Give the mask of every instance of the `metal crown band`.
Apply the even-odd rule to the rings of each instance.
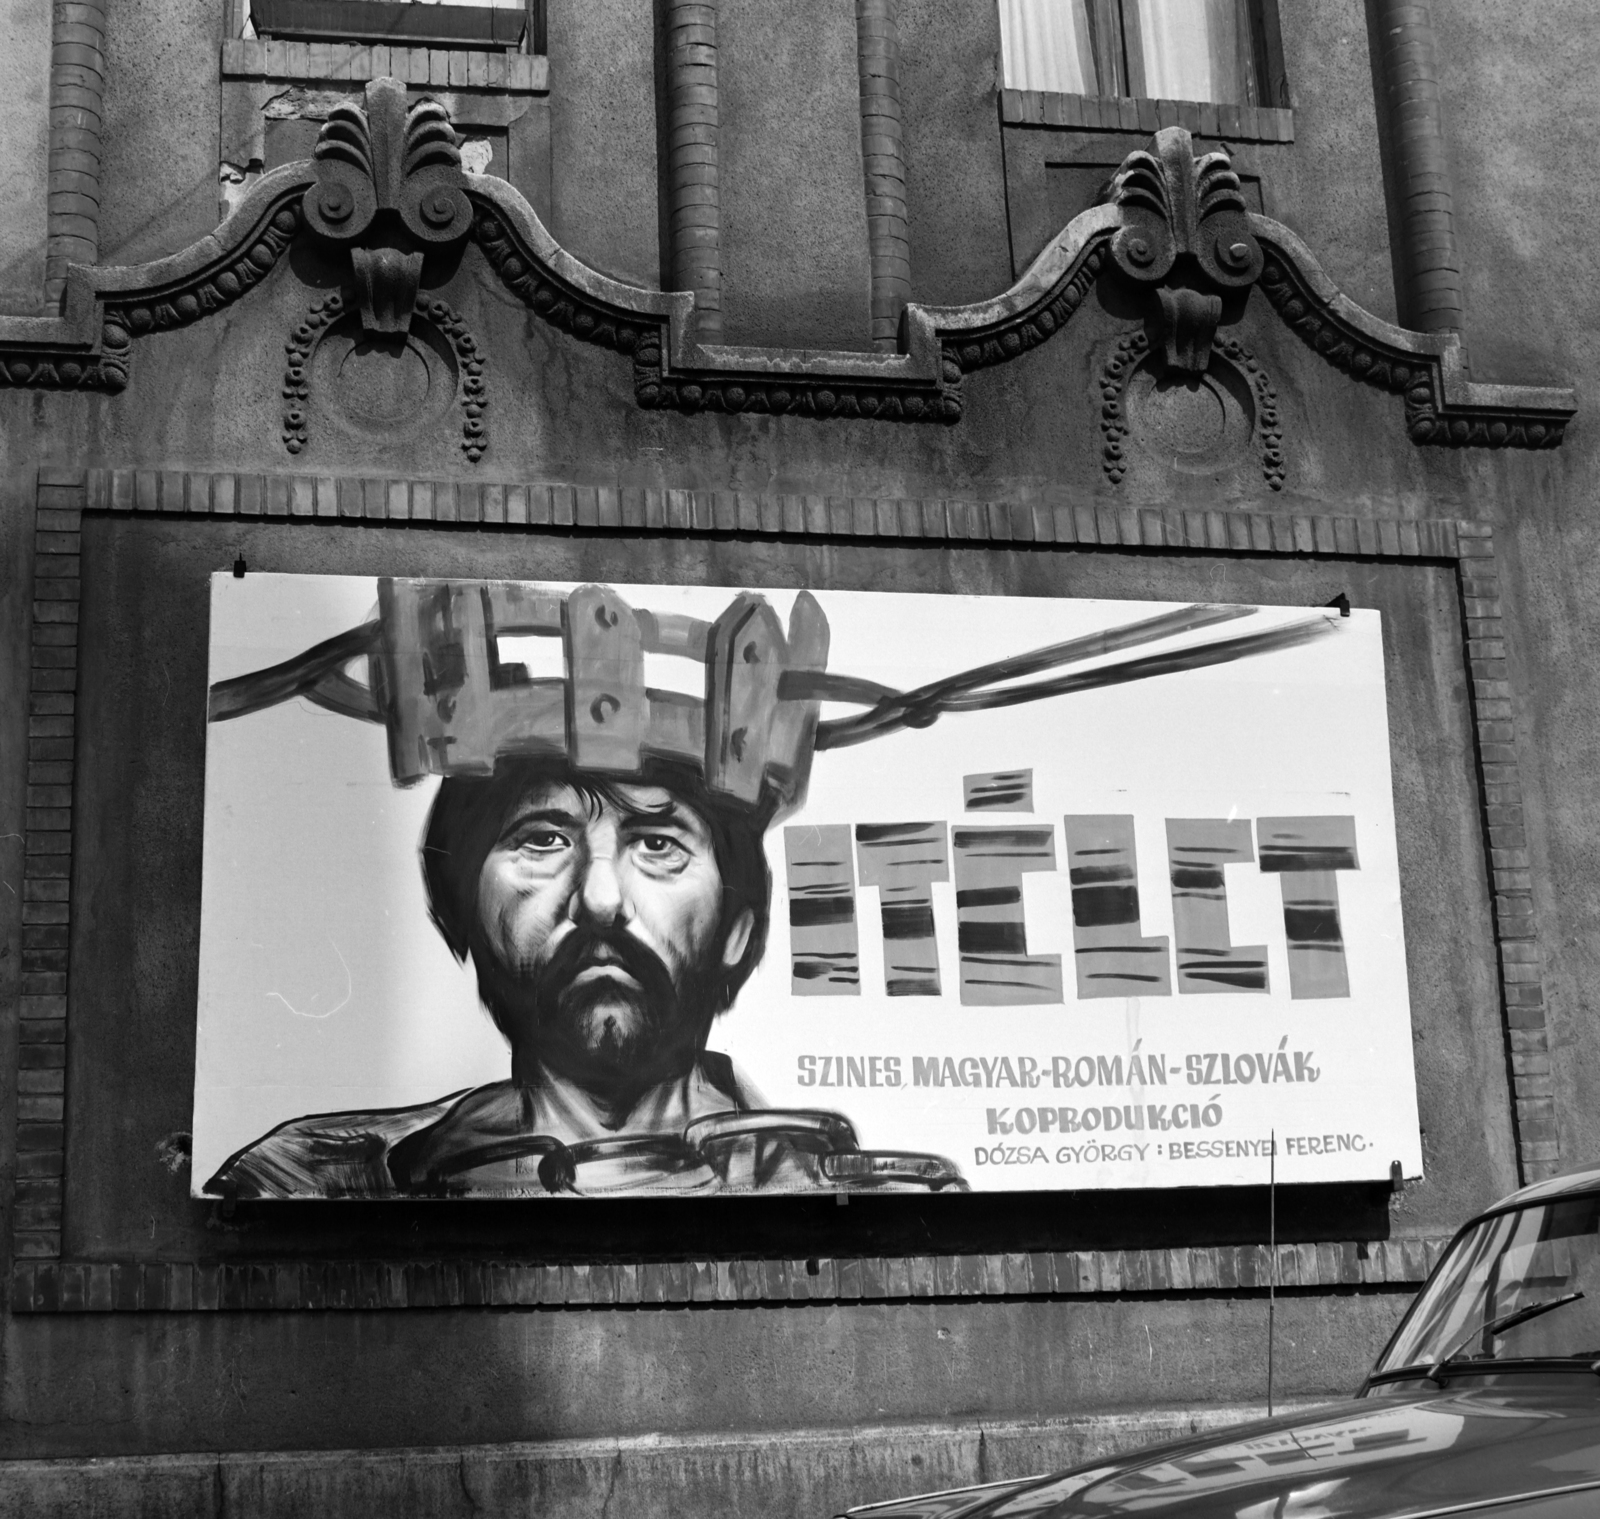
[[[700,770],[710,791],[750,806],[766,800],[780,816],[802,804],[814,751],[853,745],[904,728],[926,728],[947,712],[982,711],[1235,660],[1307,642],[1338,624],[1327,615],[1030,681],[1026,678],[1255,614],[1249,607],[1190,606],[984,665],[906,692],[826,670],[830,633],[822,608],[808,591],[796,595],[786,635],[765,597],[741,591],[714,622],[633,608],[612,588],[590,584],[565,593],[522,582],[380,579],[378,618],[282,664],[212,686],[210,720],[238,717],[299,695],[331,710],[387,726],[392,780],[406,786],[428,776],[484,775],[508,755],[563,755],[577,770],[638,776],[651,759],[688,763]],[[499,640],[505,636],[561,639],[563,676],[535,679],[523,664],[501,659]],[[677,655],[704,666],[703,698],[656,689],[645,684],[645,655]],[[858,715],[822,721],[823,701],[860,705]],[[371,683],[363,686],[345,671],[352,659],[367,657]]]

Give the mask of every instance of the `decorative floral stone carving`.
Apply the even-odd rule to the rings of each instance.
[[[103,328],[103,351],[100,355],[0,349],[0,386],[6,387],[117,392],[127,384],[127,362],[129,346],[126,332],[113,321]]]
[[[1105,266],[1106,254],[1096,246],[1074,261],[1068,274],[1055,283],[1045,295],[1022,315],[959,338],[943,333],[945,361],[965,372],[1004,363],[1038,346],[1066,326],[1085,299]]]
[[[107,321],[134,338],[191,324],[237,301],[270,273],[292,242],[302,223],[297,207],[287,203],[272,212],[250,238],[242,240],[235,254],[199,275],[165,289],[158,286],[140,297],[107,308]]]
[[[535,251],[536,231],[519,218],[481,209],[474,233],[479,246],[508,289],[544,320],[582,340],[633,355],[635,400],[644,408],[699,412],[789,414],[802,416],[953,422],[960,417],[960,367],[951,361],[912,367],[904,357],[862,353],[795,354],[778,351],[721,349],[713,353],[686,339],[687,315],[663,320],[622,303],[618,296],[645,294],[626,287],[572,279]]]
[[[1282,491],[1286,470],[1281,417],[1276,386],[1250,350],[1234,336],[1215,336],[1202,373],[1220,363],[1230,366],[1249,389],[1253,411],[1247,413],[1252,445],[1258,457],[1263,480],[1272,491]],[[1119,485],[1127,473],[1133,441],[1127,406],[1127,386],[1138,368],[1150,361],[1151,342],[1143,328],[1119,336],[1102,366],[1098,380],[1101,404],[1102,472],[1110,484]]]
[[[1151,323],[1163,343],[1167,367],[1186,373],[1203,374],[1209,362],[1212,340],[1223,313],[1222,292],[1246,289],[1258,279],[1264,261],[1260,245],[1250,228],[1248,211],[1237,175],[1226,152],[1214,151],[1196,159],[1188,132],[1178,127],[1157,132],[1150,149],[1130,153],[1112,182],[1112,203],[1121,213],[1122,224],[1111,240],[1111,253],[1121,274],[1139,287],[1152,289]]]
[[[363,328],[371,332],[407,332],[427,255],[461,243],[473,228],[473,209],[467,195],[457,136],[442,105],[428,99],[409,107],[406,86],[388,77],[366,84],[362,107],[347,102],[333,106],[313,152],[318,182],[304,193],[303,209],[308,228],[325,242],[350,251]]]
[[[1170,279],[1181,256],[1192,258],[1202,279],[1216,287],[1244,289],[1259,277],[1263,260],[1261,249],[1250,229],[1248,212],[1237,174],[1226,151],[1216,150],[1196,159],[1187,130],[1169,127],[1156,133],[1150,149],[1131,152],[1112,180],[1112,202],[1123,212],[1122,225],[1111,241],[1112,253],[1123,273],[1140,284],[1160,284]]]
[[[1148,351],[1148,340],[1142,329],[1123,334],[1109,353],[1099,375],[1099,387],[1102,401],[1100,419],[1102,438],[1102,470],[1111,484],[1120,484],[1127,470],[1127,443],[1129,432],[1123,398],[1129,373]]]
[[[508,219],[495,215],[493,211],[481,208],[472,229],[476,242],[506,287],[546,322],[584,341],[631,355],[639,341],[642,325],[639,315],[598,295],[593,289],[561,276],[517,235]]]
[[[1326,361],[1363,383],[1404,396],[1407,432],[1415,442],[1454,446],[1551,448],[1559,446],[1574,405],[1540,403],[1533,398],[1571,393],[1472,383],[1465,378],[1455,335],[1398,333],[1406,344],[1389,339],[1366,314],[1341,297],[1330,300],[1292,259],[1272,257],[1265,263],[1260,290],[1293,332]]]
[[[1343,295],[1289,228],[1249,211],[1225,153],[1195,155],[1187,132],[1167,128],[1127,159],[1114,180],[1111,200],[1074,218],[1007,292],[958,307],[904,306],[896,351],[842,352],[703,346],[695,338],[693,293],[646,290],[607,278],[560,247],[520,195],[501,179],[463,174],[455,133],[442,106],[425,98],[413,104],[398,81],[380,79],[330,117],[312,159],[265,174],[222,226],[180,254],[130,269],[69,267],[62,314],[51,318],[0,317],[0,384],[116,390],[129,382],[134,344],[150,333],[188,325],[241,298],[272,272],[298,236],[350,254],[350,297],[366,332],[399,334],[415,321],[428,259],[471,240],[506,287],[543,321],[569,336],[630,358],[637,404],[656,409],[951,423],[960,420],[964,374],[1022,357],[1060,332],[1109,273],[1148,295],[1147,328],[1169,370],[1195,375],[1212,363],[1219,324],[1237,321],[1254,287],[1315,352],[1352,377],[1401,396],[1409,436],[1419,443],[1545,448],[1559,445],[1576,404],[1571,390],[1479,384],[1468,377],[1458,333],[1411,333],[1377,319]]]
[[[1169,369],[1194,375],[1207,369],[1222,320],[1237,321],[1254,286],[1318,354],[1354,377],[1405,397],[1407,433],[1417,442],[1475,446],[1551,447],[1558,445],[1577,403],[1568,389],[1488,385],[1469,379],[1458,334],[1410,332],[1383,322],[1341,293],[1290,229],[1248,210],[1231,164],[1221,151],[1195,158],[1188,132],[1170,127],[1128,158],[1113,180],[1110,200],[1079,215],[1052,241],[1010,290],[991,301],[958,308],[906,307],[907,321],[931,317],[946,354],[968,371],[1015,358],[1056,332],[1079,309],[1088,290],[1108,269],[1149,295],[1145,323]]]
[[[453,354],[457,387],[464,415],[461,448],[469,463],[478,463],[488,445],[488,432],[484,414],[489,404],[485,355],[464,320],[444,301],[424,295],[415,301],[405,329],[381,328],[388,335],[410,330],[413,319],[430,324],[449,345]],[[287,357],[283,386],[283,442],[289,454],[300,454],[309,440],[309,407],[312,395],[311,364],[321,342],[350,310],[353,303],[338,291],[311,301],[304,321],[293,330],[285,345]]]
[[[1273,491],[1282,491],[1285,479],[1286,461],[1283,445],[1282,420],[1277,389],[1270,376],[1251,351],[1237,337],[1219,337],[1214,342],[1214,349],[1242,373],[1255,393],[1255,440],[1259,453],[1264,481]]]

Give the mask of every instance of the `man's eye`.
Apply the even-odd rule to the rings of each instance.
[[[568,841],[564,833],[551,829],[537,829],[526,833],[520,842],[519,848],[541,853],[557,851],[567,847]]]
[[[644,834],[637,837],[637,843],[645,854],[658,858],[667,857],[683,850],[678,840],[669,835],[659,834]]]

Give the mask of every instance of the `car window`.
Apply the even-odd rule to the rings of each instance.
[[[1600,1195],[1586,1195],[1534,1205],[1484,1219],[1457,1239],[1375,1368],[1378,1373],[1454,1359],[1600,1358]],[[1521,1322],[1505,1322],[1524,1313]]]

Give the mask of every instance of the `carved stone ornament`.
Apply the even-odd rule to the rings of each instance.
[[[360,107],[347,101],[334,106],[314,148],[315,183],[304,191],[300,206],[308,231],[331,250],[348,252],[351,275],[350,298],[338,292],[314,300],[286,343],[283,440],[289,453],[299,453],[308,442],[308,407],[319,350],[331,335],[357,333],[353,312],[366,343],[345,354],[346,365],[367,358],[383,373],[389,394],[365,418],[347,383],[338,392],[352,421],[402,426],[420,418],[430,389],[459,392],[466,415],[461,446],[468,462],[477,463],[487,446],[485,358],[465,323],[445,302],[420,294],[427,257],[459,247],[473,231],[474,212],[460,158],[459,140],[442,106],[428,99],[409,106],[406,88],[394,79],[383,79],[367,84]],[[437,340],[430,345],[408,340],[415,321],[428,326]]]
[[[362,310],[362,330],[391,336],[408,330],[414,316],[439,336],[452,391],[459,390],[464,415],[461,448],[469,463],[478,463],[488,445],[488,429],[484,414],[489,402],[484,354],[463,319],[442,300],[416,297],[413,309],[404,313],[405,329],[400,326],[401,317],[386,300],[383,309],[387,324],[369,328]],[[313,299],[302,322],[293,330],[285,344],[287,359],[284,377],[283,443],[291,455],[300,453],[309,441],[309,401],[312,394],[314,364],[325,339],[345,325],[346,302],[338,291]],[[397,409],[367,419],[403,426],[409,407],[403,397]],[[405,346],[420,358],[423,391],[427,390],[430,378],[425,350],[414,342]],[[345,394],[346,409],[361,413],[361,406]]]
[[[1216,151],[1196,159],[1186,130],[1166,128],[1126,160],[1114,180],[1111,200],[1074,217],[1008,291],[989,300],[958,307],[905,306],[895,353],[816,351],[700,343],[692,293],[650,291],[607,278],[559,246],[518,191],[501,179],[463,174],[453,128],[436,101],[410,103],[403,84],[388,78],[368,85],[362,105],[335,108],[312,159],[266,173],[215,232],[169,258],[130,268],[69,266],[61,315],[43,318],[0,317],[0,385],[118,390],[128,382],[133,344],[150,332],[188,325],[238,299],[270,272],[297,236],[350,252],[349,298],[368,335],[405,334],[415,320],[428,257],[471,239],[508,290],[552,327],[631,358],[637,403],[646,408],[953,423],[961,417],[963,376],[1029,352],[1065,327],[1098,280],[1111,272],[1148,297],[1145,328],[1170,370],[1196,376],[1212,362],[1219,323],[1237,320],[1254,287],[1313,351],[1354,379],[1403,397],[1408,434],[1419,443],[1542,448],[1559,445],[1576,403],[1571,389],[1488,385],[1470,380],[1459,333],[1415,333],[1382,321],[1342,294],[1291,230],[1247,209],[1228,156]]]
[[[1163,378],[1175,375],[1189,383],[1182,388],[1201,396],[1209,393],[1216,403],[1212,427],[1151,430],[1166,432],[1160,440],[1168,457],[1189,455],[1189,462],[1201,467],[1224,463],[1229,452],[1228,416],[1231,411],[1239,417],[1242,440],[1253,446],[1264,483],[1274,492],[1283,490],[1286,472],[1281,418],[1276,387],[1253,353],[1235,337],[1214,336],[1200,366],[1174,366],[1169,359],[1159,365]],[[1135,438],[1135,419],[1130,417],[1129,384],[1149,373],[1153,359],[1149,335],[1141,328],[1122,334],[1107,354],[1098,378],[1101,403],[1102,471],[1109,484],[1119,485],[1128,471],[1131,454],[1149,441]],[[1226,376],[1232,373],[1235,405],[1228,405]]]
[[[1113,180],[1112,202],[1123,214],[1123,224],[1111,240],[1111,252],[1121,273],[1138,286],[1152,290],[1151,325],[1163,346],[1167,368],[1190,374],[1203,374],[1210,361],[1212,341],[1223,314],[1223,293],[1247,289],[1259,278],[1264,260],[1260,244],[1250,230],[1250,219],[1238,178],[1225,151],[1214,151],[1196,160],[1186,131],[1174,129],[1158,133],[1151,151],[1141,150],[1129,155]]]
[[[342,102],[332,108],[314,150],[317,183],[304,194],[302,205],[307,227],[324,242],[349,251],[364,331],[401,334],[409,330],[426,256],[462,243],[472,230],[474,215],[460,158],[459,141],[442,106],[428,99],[408,108],[406,86],[391,78],[370,82],[364,90],[364,107]]]

